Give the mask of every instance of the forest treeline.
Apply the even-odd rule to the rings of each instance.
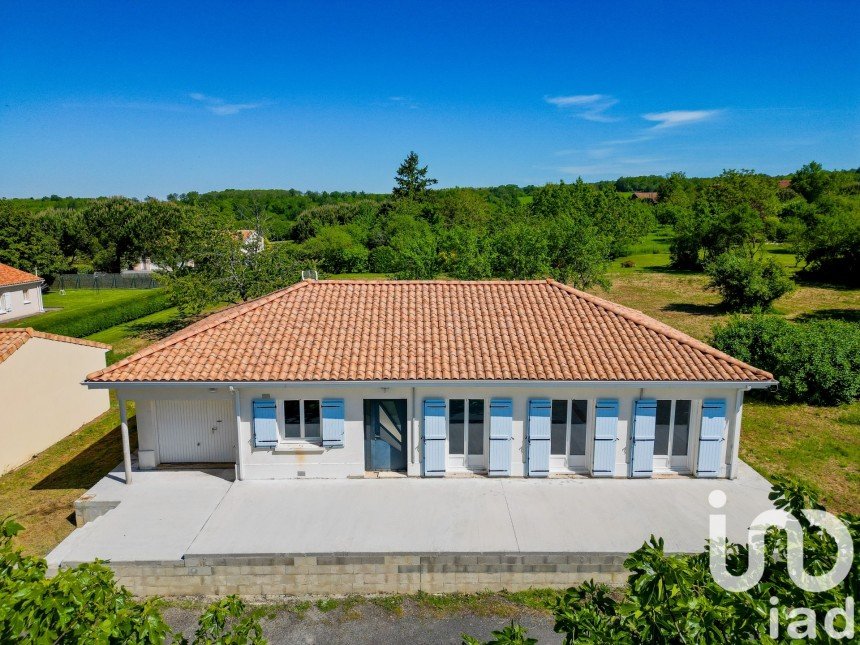
[[[856,279],[860,244],[860,170],[827,171],[814,161],[783,180],[749,171],[727,170],[718,177],[689,179],[680,172],[660,177],[621,178],[617,182],[548,184],[544,186],[436,189],[427,169],[412,152],[397,170],[394,189],[387,195],[352,192],[319,193],[290,190],[230,190],[208,193],[171,194],[167,199],[85,198],[0,199],[0,261],[44,275],[73,271],[120,271],[147,257],[163,269],[162,278],[183,308],[193,312],[212,302],[246,299],[295,281],[304,267],[330,274],[375,272],[403,279],[423,279],[441,276],[461,279],[554,277],[580,288],[606,283],[608,264],[661,224],[671,227],[671,259],[677,268],[707,271],[728,305],[738,310],[764,306],[793,287],[790,278],[765,252],[768,244],[783,242],[809,270],[846,283]],[[658,203],[637,200],[618,188],[656,188]],[[258,230],[267,242],[259,248],[236,233],[238,229]]]

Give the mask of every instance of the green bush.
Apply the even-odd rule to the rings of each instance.
[[[719,291],[723,298],[724,305],[731,310],[751,311],[757,308],[767,309],[774,300],[794,289],[794,284],[782,268],[771,258],[764,260],[755,259],[738,252],[730,251],[720,255],[706,266],[706,271],[711,279],[708,285],[709,289]]]
[[[138,602],[126,588],[116,584],[112,570],[99,561],[61,570],[51,578],[46,577],[47,565],[44,559],[25,555],[12,547],[11,540],[23,527],[8,518],[0,520],[0,643],[96,643],[100,644],[127,643],[165,643],[172,637],[174,643],[189,643],[180,634],[174,634],[160,613],[161,602],[157,597]],[[265,643],[260,625],[261,611],[249,611],[239,597],[229,596],[210,605],[200,617],[193,641],[194,645],[213,645],[217,643],[245,644],[249,645]]]
[[[787,541],[781,530],[770,528],[765,537],[765,568],[761,581],[745,592],[731,592],[721,587],[710,573],[708,551],[693,555],[665,553],[663,540],[654,537],[627,558],[624,565],[630,574],[625,588],[613,591],[606,586],[590,582],[568,589],[554,607],[555,631],[564,637],[564,643],[614,643],[634,645],[649,643],[781,643],[798,642],[798,636],[788,629],[791,624],[801,634],[814,629],[814,642],[832,642],[825,631],[827,612],[835,608],[852,608],[860,582],[860,516],[840,515],[854,543],[854,564],[845,579],[828,591],[813,593],[802,591],[790,578],[786,561]],[[775,506],[793,514],[804,529],[804,565],[815,576],[832,569],[837,547],[829,534],[811,524],[798,509],[821,509],[817,494],[806,487],[778,479],[770,495]],[[748,547],[729,543],[726,548],[729,570],[737,573],[746,570]],[[525,643],[525,632],[517,625],[495,633],[493,643]],[[832,620],[832,628],[849,635],[845,617],[836,615]],[[792,614],[791,610],[800,606],[816,613],[809,620]],[[777,636],[771,637],[772,609],[777,623]],[[464,636],[464,644],[475,645],[479,641]],[[772,597],[779,599],[777,608],[770,603]]]
[[[852,401],[860,397],[860,325],[840,321],[821,321],[802,323],[791,323],[777,316],[757,314],[747,318],[736,316],[726,324],[714,327],[713,345],[724,352],[772,373],[781,382],[776,398],[786,401],[803,402],[818,405],[835,405]]]
[[[49,318],[45,317],[46,324],[40,324],[40,318],[29,319],[26,323],[41,331],[80,338],[94,334],[114,326],[128,322],[163,310],[171,306],[167,295],[163,289],[151,289],[139,293],[139,297],[120,305],[112,301],[80,309],[51,313]]]

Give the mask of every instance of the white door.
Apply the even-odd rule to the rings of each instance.
[[[231,401],[201,401],[160,401],[156,403],[159,457],[162,463],[226,463],[235,461],[236,432],[235,418]]]

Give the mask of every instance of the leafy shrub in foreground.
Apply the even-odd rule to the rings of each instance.
[[[113,571],[98,561],[59,571],[53,578],[46,578],[47,565],[44,559],[25,555],[12,547],[11,540],[23,527],[8,518],[0,521],[0,642],[56,643],[61,644],[86,643],[112,644],[129,643],[165,643],[172,637],[173,642],[187,644],[188,640],[173,632],[160,614],[161,601],[156,597],[138,602],[126,588],[116,585]],[[210,605],[200,617],[193,645],[208,645],[223,643],[255,645],[266,642],[262,635],[259,611],[248,612],[244,603],[236,596],[229,596]]]
[[[781,382],[776,397],[784,401],[802,402],[818,405],[833,405],[850,402],[860,397],[860,325],[839,321],[821,321],[802,323],[791,323],[777,316],[757,314],[747,318],[734,316],[726,325],[717,325],[714,329],[713,343],[715,347],[739,359],[772,373]]]
[[[624,566],[630,573],[626,587],[613,593],[607,586],[590,582],[568,589],[554,607],[555,631],[564,636],[564,643],[618,643],[623,644],[666,643],[797,643],[788,627],[799,618],[791,613],[792,608],[804,607],[815,612],[813,623],[818,642],[831,642],[824,630],[826,613],[833,608],[851,606],[847,598],[856,598],[860,584],[860,516],[840,515],[854,542],[854,564],[847,577],[839,584],[826,592],[812,593],[801,590],[789,577],[786,562],[786,538],[780,530],[770,529],[765,538],[765,571],[760,582],[746,592],[729,592],[717,584],[710,573],[708,551],[693,555],[667,555],[662,540],[653,537],[626,560]],[[775,506],[793,513],[805,531],[804,554],[807,571],[815,575],[831,569],[835,559],[835,544],[830,536],[819,528],[811,526],[799,509],[821,507],[816,493],[807,487],[778,479],[770,495]],[[729,545],[729,569],[738,573],[747,567],[747,546]],[[493,643],[526,643],[524,630],[518,624],[494,634],[497,638]],[[777,615],[778,637],[770,637],[772,597],[778,598]],[[847,632],[845,617],[837,616],[833,621],[833,628]],[[477,640],[464,636],[464,644],[477,645]]]

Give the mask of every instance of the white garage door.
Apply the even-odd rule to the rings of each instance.
[[[159,456],[162,463],[214,462],[223,463],[235,461],[236,430],[232,401],[160,401],[156,403]]]

